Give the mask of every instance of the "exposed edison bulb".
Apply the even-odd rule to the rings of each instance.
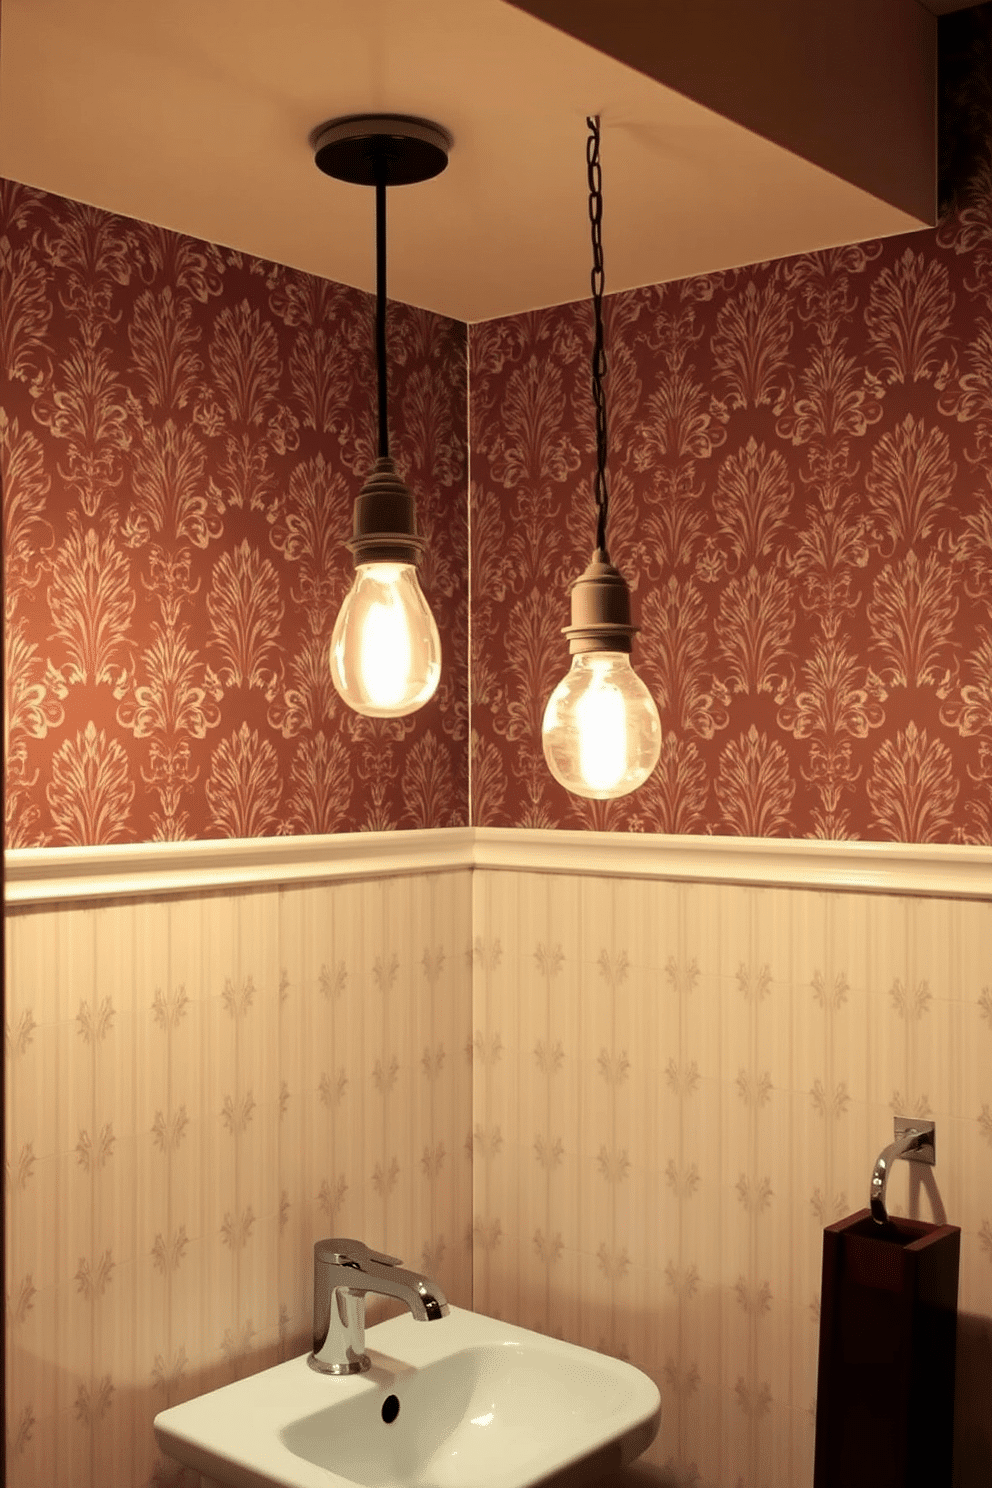
[[[545,758],[553,776],[571,793],[591,799],[609,799],[626,795],[644,783],[656,765],[660,754],[661,732],[658,710],[647,688],[631,667],[629,653],[616,651],[598,651],[575,654],[568,674],[551,694],[543,718],[542,739]]]
[[[360,714],[375,717],[400,717],[418,710],[435,694],[440,676],[440,643],[437,627],[418,580],[414,563],[380,562],[358,563],[353,584],[337,616],[330,647],[330,667],[333,684],[345,703]]]

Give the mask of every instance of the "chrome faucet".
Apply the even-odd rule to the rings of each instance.
[[[448,1315],[448,1302],[437,1284],[414,1272],[400,1268],[399,1259],[374,1252],[362,1241],[334,1238],[314,1243],[314,1286],[313,1351],[308,1358],[309,1365],[319,1372],[337,1375],[358,1373],[371,1368],[371,1361],[365,1350],[365,1295],[370,1292],[394,1297],[404,1302],[417,1321],[433,1321]]]

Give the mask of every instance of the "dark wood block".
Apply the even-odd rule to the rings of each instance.
[[[814,1475],[814,1488],[951,1488],[956,1327],[960,1228],[899,1218],[878,1227],[866,1209],[824,1229]]]

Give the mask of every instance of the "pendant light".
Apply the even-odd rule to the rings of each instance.
[[[593,800],[623,797],[645,783],[660,755],[661,731],[657,709],[651,695],[630,664],[631,640],[637,629],[631,622],[630,587],[610,560],[607,547],[608,490],[606,481],[607,433],[603,380],[606,370],[602,306],[604,279],[601,230],[602,206],[599,118],[588,118],[587,160],[593,259],[591,279],[595,326],[591,376],[596,419],[597,463],[594,490],[597,518],[596,548],[590,563],[571,589],[571,626],[563,632],[568,638],[572,660],[570,671],[552,692],[543,717],[542,739],[545,758],[552,775],[571,793]]]
[[[374,717],[402,717],[419,709],[434,695],[440,678],[440,642],[435,621],[419,584],[416,564],[424,545],[417,532],[415,498],[397,472],[389,453],[386,341],[386,187],[410,184],[433,178],[445,169],[452,139],[437,123],[395,115],[358,115],[334,120],[320,127],[312,137],[316,166],[334,179],[375,187],[376,241],[376,303],[375,340],[378,404],[378,459],[354,504],[353,535],[348,545],[354,556],[355,579],[338,615],[331,640],[329,661],[333,684],[344,702],[358,713]]]

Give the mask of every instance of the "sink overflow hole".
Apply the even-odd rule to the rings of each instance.
[[[397,1417],[400,1410],[400,1404],[399,1400],[395,1394],[390,1394],[384,1401],[381,1410],[381,1415],[384,1422],[390,1425]]]

